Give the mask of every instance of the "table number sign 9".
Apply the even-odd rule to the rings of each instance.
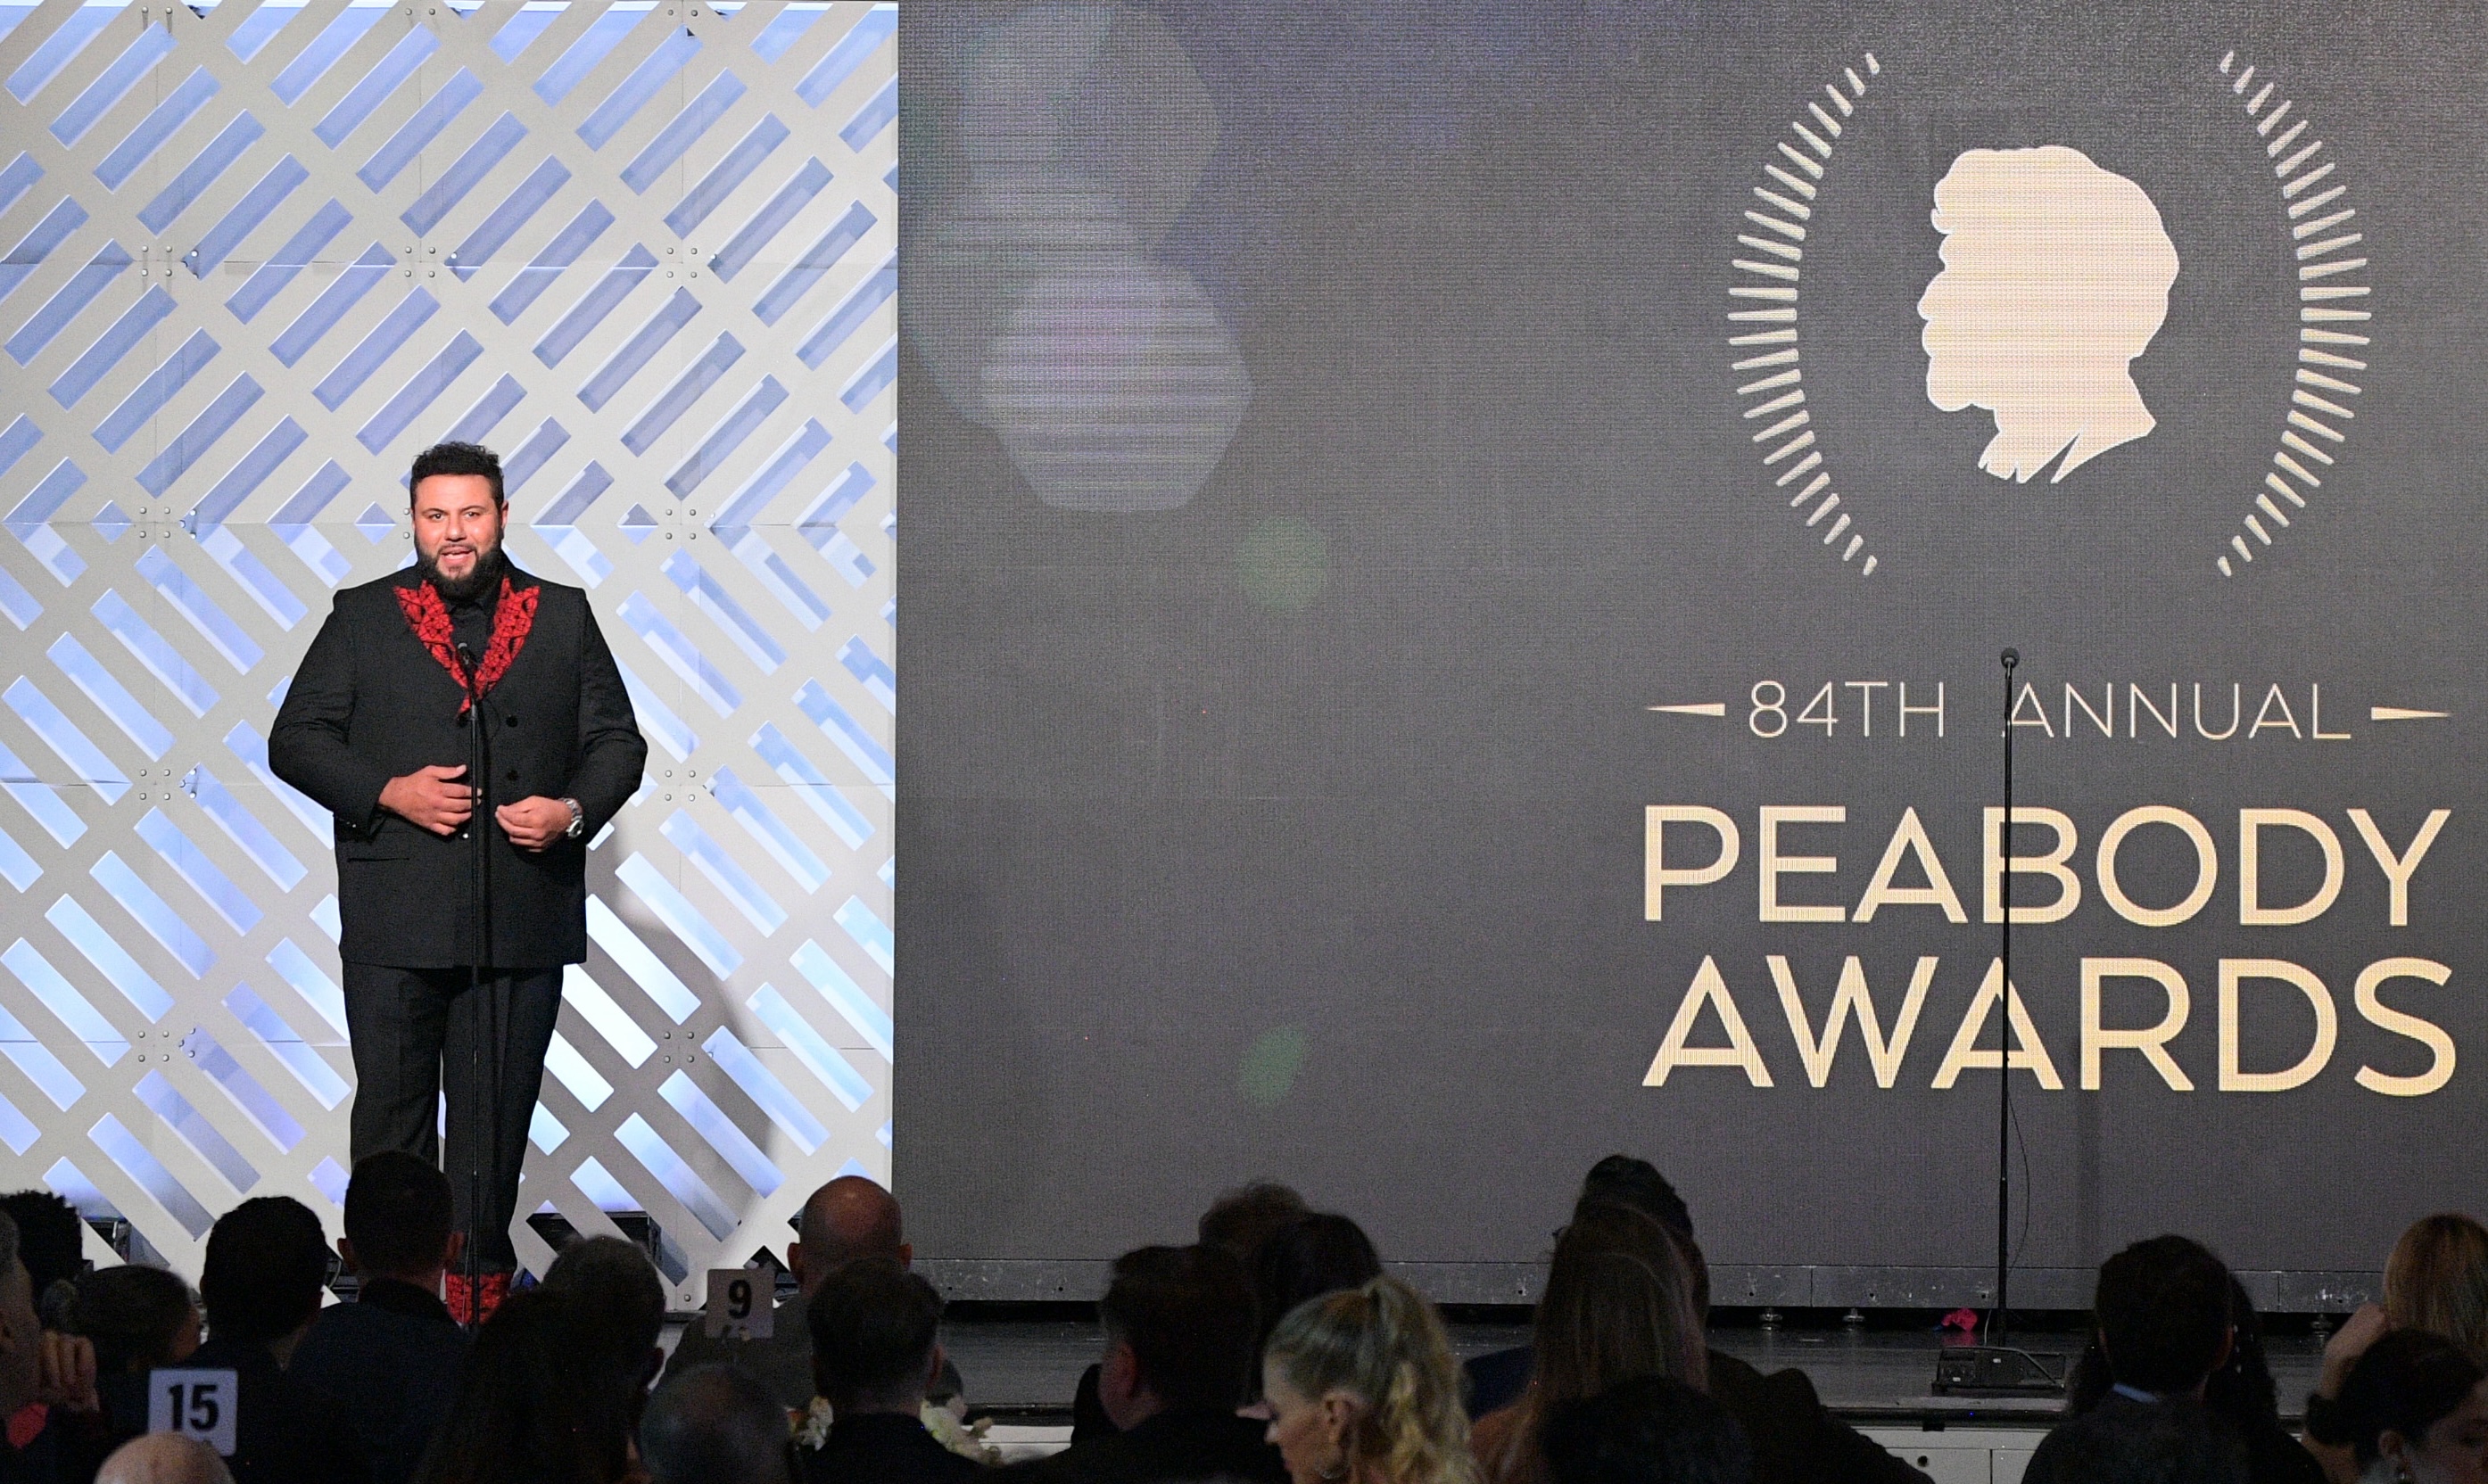
[[[707,1337],[763,1340],[773,1337],[775,1274],[766,1269],[752,1270],[737,1268],[711,1270],[708,1274],[708,1295],[704,1317],[704,1332]]]

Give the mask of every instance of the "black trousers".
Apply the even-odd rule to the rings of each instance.
[[[483,1272],[513,1272],[517,1260],[509,1234],[546,1053],[558,1017],[561,968],[492,970],[471,992],[467,968],[410,968],[345,963],[343,966],[348,1025],[357,1082],[351,1122],[352,1158],[356,1162],[381,1151],[403,1151],[442,1165],[451,1182],[457,1229],[469,1232]],[[472,1177],[479,1146],[485,1150],[479,1225]],[[437,1119],[445,1084],[447,1158],[442,1161]]]

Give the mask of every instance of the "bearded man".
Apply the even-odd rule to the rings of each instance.
[[[517,1265],[509,1232],[545,1055],[554,1027],[564,966],[585,959],[584,871],[588,844],[639,786],[646,751],[620,674],[581,591],[519,572],[501,550],[507,510],[498,458],[474,444],[442,443],[416,457],[410,481],[414,565],[389,576],[342,591],[286,691],[269,741],[272,771],[333,813],[347,1019],[357,1085],[351,1125],[353,1162],[391,1149],[438,1162],[437,1106],[446,1082],[448,1173],[460,1226],[477,1256],[478,1283],[450,1277],[450,1308],[463,1322],[490,1315]]]

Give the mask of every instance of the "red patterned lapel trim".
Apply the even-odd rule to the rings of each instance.
[[[493,633],[478,667],[477,690],[489,694],[522,652],[532,627],[541,592],[540,585],[518,591],[505,574],[497,598]],[[441,597],[429,581],[419,581],[415,585],[392,590],[412,632],[462,689],[461,715],[469,706],[467,675],[456,653],[453,625]]]

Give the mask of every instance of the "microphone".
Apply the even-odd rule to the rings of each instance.
[[[482,721],[478,702],[480,698],[476,687],[479,675],[477,660],[467,643],[454,640],[454,649],[464,672],[463,681],[466,693],[462,706],[463,714],[471,714],[478,724]],[[462,725],[466,724],[462,714]]]
[[[2020,658],[2017,649],[2007,647],[2002,652],[2000,657],[2002,667],[2008,672],[2017,668]],[[462,646],[462,656],[464,651]]]

